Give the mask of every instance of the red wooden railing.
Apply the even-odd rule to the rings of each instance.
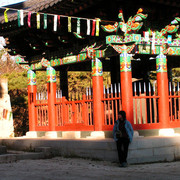
[[[170,126],[177,127],[179,127],[180,125],[180,95],[179,82],[175,83],[169,83],[169,99],[170,115]]]
[[[159,122],[158,113],[158,101],[160,97],[157,94],[157,86],[155,82],[152,86],[150,83],[135,82],[134,84],[133,82],[133,113],[134,121],[133,126],[135,130],[150,129],[160,129],[161,127],[161,123]],[[121,96],[120,87],[119,83],[117,87],[116,85],[110,87],[110,89],[108,86],[106,90],[104,87],[104,97],[102,100],[104,103],[105,120],[103,130],[112,130],[112,128],[114,124],[114,120],[118,119],[117,118],[117,112],[121,110],[122,110],[121,101]],[[170,97],[169,95],[170,101],[170,117],[169,128],[178,127],[180,126],[180,96],[179,83],[177,83],[176,89],[176,93],[174,87],[173,94],[171,90],[170,91]]]
[[[91,90],[89,87],[85,93],[81,98],[77,98],[77,94],[74,99],[69,101],[63,97],[61,92],[57,90],[55,108],[56,106],[56,131],[94,131],[93,112],[93,104]],[[156,84],[151,85],[150,83],[138,82],[133,82],[133,111],[134,121],[133,126],[135,130],[150,129],[161,129],[161,124],[158,118],[158,101],[160,97],[157,95]],[[104,105],[104,124],[102,128],[103,131],[112,131],[113,126],[116,119],[117,119],[118,111],[122,110],[121,95],[121,91],[120,84],[115,85],[111,85],[110,87],[104,87],[104,95],[102,101]],[[169,127],[171,128],[180,127],[180,96],[179,83],[170,83],[169,90],[169,105],[170,109],[169,120]],[[36,131],[49,131],[48,110],[47,93],[37,93],[37,100],[35,104],[36,110]]]
[[[93,132],[93,121],[92,112],[93,114],[92,105],[92,100],[90,96],[83,95],[83,97],[81,100],[69,101],[64,98],[66,97],[58,98],[55,107],[56,105],[56,109],[57,115],[56,114],[57,120],[57,125],[56,130],[67,130],[65,129],[72,130],[76,130],[83,131],[92,130]]]
[[[134,85],[133,107],[134,119],[134,123],[133,125],[135,130],[146,129],[154,129],[158,128],[159,124],[158,113],[158,102],[159,96],[157,96],[156,86],[156,82],[152,85],[151,86],[150,82],[144,83],[146,82],[136,82],[132,85]]]
[[[36,121],[36,130],[39,131],[48,131],[49,129],[48,111],[47,93],[48,92],[43,92],[45,93],[40,93],[36,94],[36,98],[37,98],[35,105],[36,109],[36,118],[37,116]]]
[[[112,84],[109,89],[108,85],[106,89],[104,86],[104,93],[102,101],[103,101],[104,105],[104,123],[103,130],[105,131],[112,130],[115,120],[117,120],[118,116],[118,111],[122,110],[121,94],[120,87],[120,82],[117,86],[115,83],[114,87]]]

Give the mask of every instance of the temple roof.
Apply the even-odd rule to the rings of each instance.
[[[146,30],[150,27],[162,29],[166,25],[177,16],[179,16],[180,8],[180,4],[179,0],[137,0],[134,4],[134,0],[130,0],[126,1],[122,0],[115,0],[110,2],[102,0],[58,0],[27,0],[27,1],[13,5],[7,7],[12,8],[12,9],[8,11],[8,23],[5,23],[4,18],[4,9],[0,9],[0,36],[8,37],[10,42],[9,47],[12,51],[9,53],[13,54],[12,52],[16,51],[16,53],[27,57],[29,61],[31,61],[46,54],[49,59],[52,54],[59,53],[59,57],[64,55],[62,54],[71,53],[70,51],[78,52],[82,48],[95,42],[100,42],[105,41],[105,36],[108,35],[101,30],[101,37],[94,37],[90,36],[83,39],[79,39],[75,38],[73,34],[67,32],[67,20],[62,21],[60,30],[56,32],[53,32],[53,26],[52,19],[49,19],[50,25],[50,29],[45,30],[36,28],[36,16],[32,17],[32,22],[34,22],[34,27],[32,24],[32,28],[28,28],[27,24],[21,27],[18,27],[17,18],[18,18],[16,8],[17,10],[24,9],[24,18],[27,22],[28,11],[54,14],[58,15],[73,16],[87,18],[99,18],[103,20],[111,21],[113,22],[118,21],[118,17],[119,9],[123,9],[124,15],[126,19],[135,14],[140,7],[144,8],[144,12],[148,14],[148,18],[147,23],[144,24],[143,30]],[[49,42],[49,46],[44,45],[47,42]],[[85,28],[82,23],[82,29]],[[33,47],[37,46],[37,48]]]
[[[82,0],[71,1],[73,0],[27,0],[27,1],[13,5],[7,7],[11,7],[15,9],[22,9],[27,11],[40,12],[44,12],[48,13],[66,15],[70,15],[74,14],[75,11],[76,13],[85,7],[87,7],[88,0],[87,0],[85,4]],[[14,12],[10,15],[8,16],[9,22],[16,20],[17,20],[17,14],[18,13]],[[4,19],[2,15],[0,18],[0,22],[3,23],[4,23]],[[27,16],[27,13],[26,14]]]

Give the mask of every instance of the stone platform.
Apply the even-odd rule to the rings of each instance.
[[[102,139],[66,139],[56,138],[52,139],[42,138],[11,138],[9,139],[0,139],[0,145],[4,144],[3,145],[10,149],[21,151],[33,151],[40,147],[51,147],[51,152],[53,156],[79,157],[95,159],[104,160],[114,162],[118,162],[118,157],[115,143],[112,138]],[[128,162],[131,164],[145,163],[154,162],[161,162],[179,160],[180,158],[180,136],[168,137],[162,137],[156,136],[158,137],[140,137],[134,138],[132,143],[130,144],[129,151]]]

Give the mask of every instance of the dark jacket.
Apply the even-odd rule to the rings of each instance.
[[[126,132],[129,138],[130,142],[132,142],[134,132],[131,124],[128,120],[125,120],[125,126]],[[116,136],[116,134],[119,130],[119,125],[120,121],[118,120],[117,120],[114,125],[113,130],[113,137],[116,142],[118,140]]]

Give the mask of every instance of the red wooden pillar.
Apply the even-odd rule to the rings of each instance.
[[[102,131],[103,122],[104,118],[104,114],[102,98],[103,98],[103,77],[102,66],[102,62],[98,59],[96,58],[92,60],[92,76],[93,100],[93,116],[95,131]]]
[[[133,126],[134,123],[133,120],[133,97],[132,84],[132,80],[131,63],[131,55],[125,52],[120,55],[120,71],[121,89],[122,107],[122,111],[123,109],[126,113],[127,120],[129,120]]]
[[[159,120],[160,124],[161,122],[162,128],[168,128],[169,122],[169,95],[168,82],[167,65],[167,60],[165,55],[161,54],[156,57],[156,63],[157,81],[157,90],[159,98],[158,103]]]
[[[28,81],[28,102],[29,118],[29,131],[35,131],[36,123],[36,115],[35,110],[36,94],[37,90],[36,83],[36,74],[31,70],[30,69],[27,73]]]
[[[49,66],[47,69],[47,84],[48,100],[48,113],[49,127],[49,131],[55,131],[56,121],[56,112],[55,108],[56,96],[56,73],[54,69],[55,68],[53,68]]]

